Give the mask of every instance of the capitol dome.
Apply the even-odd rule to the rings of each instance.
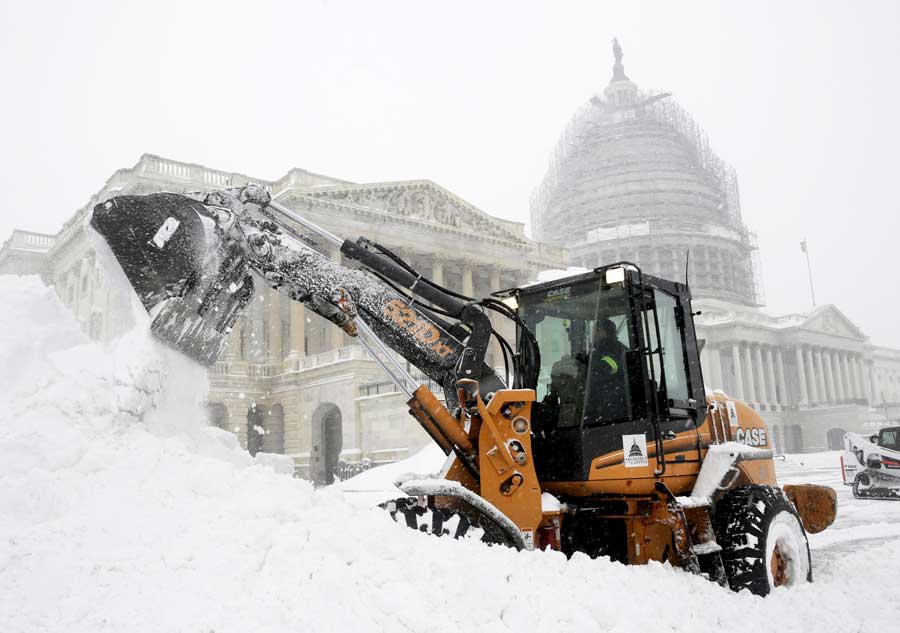
[[[624,260],[636,262],[646,273],[683,281],[689,252],[689,279],[694,296],[720,299],[750,305],[763,303],[757,272],[755,237],[742,222],[736,175],[733,169],[711,152],[705,133],[668,93],[644,93],[625,75],[620,46],[614,41],[613,77],[601,96],[596,96],[576,112],[560,139],[546,175],[532,197],[531,216],[534,238],[569,248],[573,264],[592,267]]]

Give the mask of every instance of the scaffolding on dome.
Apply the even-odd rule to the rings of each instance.
[[[708,138],[705,132],[687,111],[671,98],[669,93],[637,92],[636,102],[623,107],[613,105],[595,98],[578,109],[563,131],[551,156],[548,171],[531,198],[532,223],[537,224],[537,215],[546,209],[559,183],[565,164],[582,143],[585,132],[592,126],[602,124],[599,119],[617,110],[634,110],[677,132],[687,140],[695,149],[700,166],[717,180],[724,195],[726,216],[730,224],[736,228],[743,228],[740,205],[740,199],[736,171],[721,159],[710,149]]]
[[[551,156],[548,171],[531,198],[531,220],[536,239],[548,239],[539,233],[550,230],[557,235],[578,236],[586,244],[617,241],[631,242],[636,239],[654,244],[657,235],[715,235],[740,244],[735,263],[742,270],[730,284],[742,297],[739,301],[754,305],[765,305],[761,265],[756,237],[743,223],[736,171],[712,152],[705,130],[667,93],[634,91],[623,100],[612,95],[610,101],[596,97],[578,109],[564,129]],[[597,208],[596,197],[587,208],[569,181],[574,174],[597,173],[597,188],[602,187],[604,166],[622,165],[618,158],[599,161],[591,149],[598,139],[598,132],[608,139],[626,133],[622,124],[638,124],[644,132],[659,129],[660,134],[675,135],[684,141],[694,165],[702,170],[717,194],[718,220],[711,223],[684,216],[675,208],[666,220],[659,217],[657,206],[668,207],[677,204],[650,188],[645,196],[654,207],[620,215],[616,204],[606,209]],[[599,225],[595,211],[605,215],[605,221]],[[655,151],[651,144],[646,151]],[[636,203],[643,207],[647,201]],[[664,239],[659,245],[666,248]],[[701,282],[698,289],[707,287]],[[714,292],[725,292],[710,288]]]

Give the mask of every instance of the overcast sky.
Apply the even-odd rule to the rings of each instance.
[[[52,233],[119,168],[132,166],[144,152],[274,180],[294,166],[359,182],[429,178],[494,215],[527,222],[530,194],[543,176],[552,147],[575,108],[605,87],[611,76],[611,38],[620,38],[627,75],[642,88],[670,91],[707,131],[714,151],[738,170],[745,222],[759,234],[769,312],[808,311],[811,301],[799,240],[809,239],[818,303],[834,303],[878,344],[900,347],[897,265],[900,200],[900,2],[582,2],[262,2],[187,1],[37,2],[0,0],[0,70],[4,85],[1,107],[0,241],[15,227]]]

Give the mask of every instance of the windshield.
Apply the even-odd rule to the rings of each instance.
[[[537,400],[554,411],[558,408],[556,427],[576,427],[583,424],[603,424],[630,418],[630,404],[625,352],[634,347],[628,323],[629,305],[624,285],[602,287],[596,278],[522,297],[520,302],[522,317],[537,339],[541,356],[541,366],[537,388]]]
[[[900,451],[900,429],[885,429],[880,432],[881,434],[879,444],[881,446],[893,450]]]

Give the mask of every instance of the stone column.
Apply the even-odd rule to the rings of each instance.
[[[838,389],[841,395],[841,400],[850,400],[853,396],[850,390],[850,382],[847,373],[847,360],[844,352],[835,352],[834,359],[837,366],[837,373],[836,375],[840,377],[840,386]]]
[[[342,329],[330,322],[326,322],[326,326],[328,329],[328,349],[331,350],[342,348],[344,345],[344,333]]]
[[[851,388],[854,399],[861,400],[865,397],[860,388],[859,371],[858,372],[857,358],[856,354],[848,353],[847,360],[850,375]]]
[[[877,385],[874,368],[874,362],[870,362],[868,365],[868,383],[869,405],[873,407],[875,406],[878,395]]]
[[[843,401],[847,399],[847,394],[845,388],[845,378],[841,361],[841,353],[838,351],[834,351],[831,355],[836,392],[838,401]]]
[[[765,363],[767,371],[767,384],[769,388],[769,400],[770,404],[778,404],[778,389],[776,388],[775,371],[775,365],[771,347],[766,346]]]
[[[750,345],[746,344],[743,349],[744,373],[744,377],[745,381],[744,386],[744,391],[746,396],[747,402],[755,403],[758,402],[754,379],[754,375]]]
[[[734,397],[740,400],[744,400],[743,380],[741,366],[741,357],[739,343],[732,343],[731,349],[732,353],[732,357],[734,378]]]
[[[471,266],[467,264],[464,264],[462,270],[462,294],[471,298],[474,294],[474,289],[473,270]]]
[[[248,360],[253,364],[261,364],[266,362],[266,351],[264,347],[266,325],[265,308],[265,304],[259,297],[255,297],[251,310],[248,305],[248,312],[250,312],[250,322],[245,324],[249,327],[248,332],[249,336],[245,338],[245,351],[249,347]]]
[[[268,359],[269,363],[278,364],[282,362],[282,333],[281,310],[281,296],[279,292],[271,288],[268,292],[268,308],[267,312],[268,328]]]
[[[769,404],[766,380],[766,375],[761,349],[761,345],[753,345],[753,361],[755,365],[751,373],[758,377],[758,381],[757,400],[762,404]]]
[[[865,366],[862,358],[859,354],[854,357],[854,363],[857,385],[857,389],[858,397],[864,400],[868,398],[865,376]]]
[[[850,362],[848,358],[849,354],[846,352],[841,352],[841,373],[844,377],[844,398],[847,400],[856,400],[856,392],[853,386],[853,374],[850,373]]]
[[[809,390],[810,403],[817,404],[820,400],[818,385],[818,373],[815,366],[812,348],[806,347],[804,352],[805,364],[807,371],[807,382]]]
[[[721,353],[719,347],[711,347],[709,351],[710,367],[710,389],[720,389],[724,390],[724,382],[722,377]]]
[[[800,386],[799,404],[809,404],[809,396],[806,379],[805,362],[804,353],[801,346],[795,346],[795,359]]]
[[[816,348],[815,351],[816,371],[817,379],[817,388],[820,398],[819,398],[821,402],[826,402],[830,401],[829,393],[826,390],[825,370],[823,365],[822,352],[821,348]]]
[[[239,317],[233,325],[228,335],[226,353],[226,360],[231,361],[237,361],[241,359],[241,343],[243,319]]]
[[[305,308],[302,303],[295,301],[291,301],[290,308],[290,356],[296,358],[305,356],[305,329],[306,319]]]
[[[443,285],[443,261],[435,257],[432,261],[431,281],[439,285]]]
[[[829,396],[829,402],[836,403],[839,399],[838,391],[836,386],[837,382],[834,371],[833,352],[829,350],[823,351],[823,363],[825,370],[826,385]]]
[[[839,350],[832,353],[832,362],[834,369],[835,386],[839,401],[846,401],[849,397],[845,386],[846,382],[846,379],[843,366],[841,360],[842,354]]]

